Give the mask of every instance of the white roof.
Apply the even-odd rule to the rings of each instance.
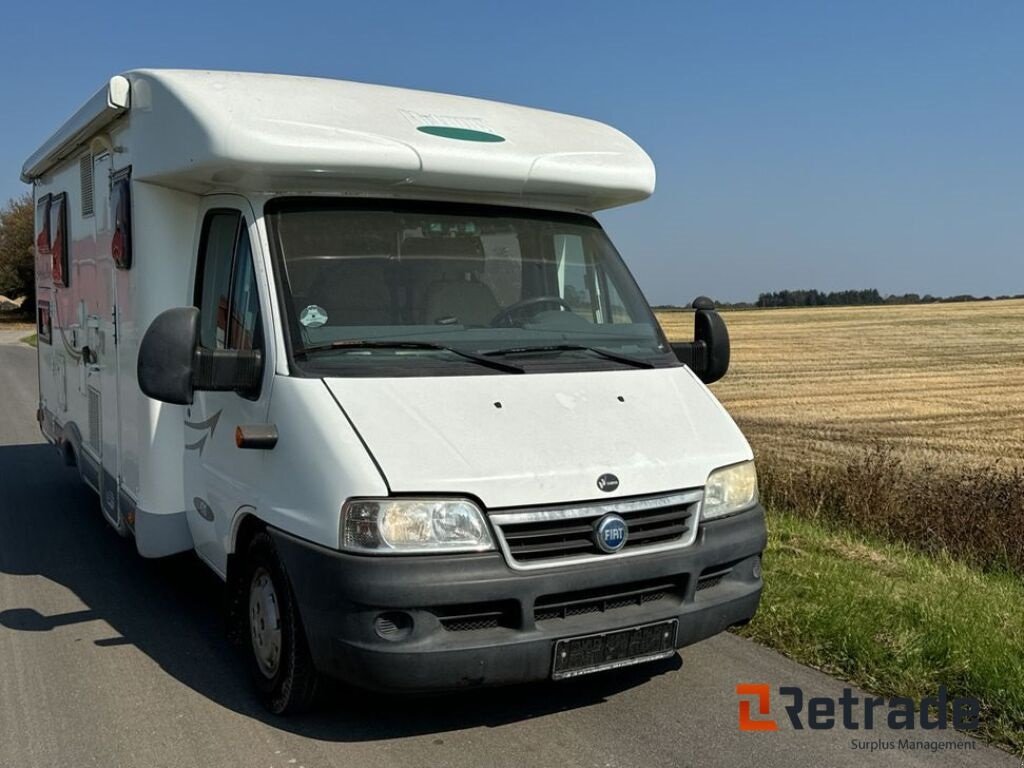
[[[128,114],[131,128],[130,151],[133,178],[197,192],[230,189],[250,189],[276,192],[331,189],[371,194],[391,194],[424,197],[443,195],[510,203],[552,205],[591,211],[645,199],[654,191],[655,173],[652,161],[638,145],[621,132],[593,120],[473,98],[327,79],[266,74],[181,70],[136,70],[114,77],[23,166],[23,180],[35,180],[110,123]]]

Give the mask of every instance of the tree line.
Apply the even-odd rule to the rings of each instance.
[[[991,300],[996,299],[1024,298],[1024,294],[993,296],[978,296],[963,294],[942,297],[925,294],[912,293],[883,295],[875,288],[858,290],[847,290],[826,292],[813,289],[784,290],[759,294],[754,306],[762,308],[783,307],[848,306],[902,304],[924,304]]]
[[[1024,294],[989,296],[976,296],[969,294],[961,294],[949,296],[938,296],[914,293],[882,295],[876,288],[834,291],[828,292],[815,289],[790,289],[771,292],[762,292],[754,302],[714,302],[719,308],[736,309],[800,307],[896,305],[947,303],[1014,299],[1024,299]],[[686,306],[669,305],[656,305],[653,309],[684,309]]]
[[[34,283],[34,253],[33,249],[34,229],[34,208],[31,195],[26,194],[18,198],[10,200],[0,211],[0,294],[12,299],[25,297],[25,301],[21,310],[34,315],[35,288]]]

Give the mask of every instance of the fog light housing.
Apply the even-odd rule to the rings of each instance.
[[[394,642],[405,639],[412,633],[413,625],[412,617],[407,613],[399,611],[393,611],[379,614],[374,622],[374,629],[378,636],[385,640]]]

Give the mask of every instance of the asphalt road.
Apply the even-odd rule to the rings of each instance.
[[[795,731],[784,721],[773,734],[738,731],[736,683],[746,682],[801,686],[808,696],[840,696],[844,684],[737,637],[724,635],[688,649],[669,662],[562,684],[546,684],[420,700],[385,699],[338,688],[320,711],[302,718],[278,719],[264,713],[250,695],[242,664],[223,638],[220,582],[190,555],[155,562],[142,559],[103,522],[92,494],[62,465],[55,450],[41,442],[34,418],[37,398],[34,350],[11,342],[0,338],[0,767],[115,766],[481,766],[607,767],[658,766],[1019,766],[1020,760],[952,731]],[[894,741],[903,738],[948,740],[968,747],[940,752],[888,749],[871,753],[851,748],[851,739]]]

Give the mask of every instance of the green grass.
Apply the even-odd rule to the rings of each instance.
[[[38,342],[37,338],[37,334],[32,334],[21,339],[22,342],[31,346],[36,347]]]
[[[982,736],[1018,752],[1024,748],[1024,579],[1007,573],[982,572],[946,556],[924,554],[905,545],[884,542],[790,514],[772,513],[769,518],[769,545],[765,557],[765,590],[758,616],[741,633],[796,660],[851,681],[876,694],[919,697],[934,694],[940,684],[946,685],[951,696],[974,696],[982,703]]]

